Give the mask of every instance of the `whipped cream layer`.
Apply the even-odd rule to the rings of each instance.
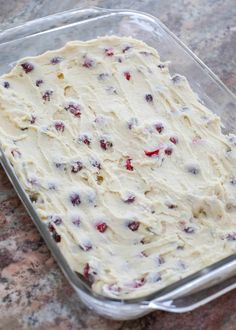
[[[157,51],[138,40],[113,36],[85,42],[76,41],[67,43],[64,48],[20,60],[11,72],[0,78],[0,140],[2,149],[12,165],[16,174],[42,220],[47,226],[72,269],[85,277],[95,292],[111,297],[134,298],[151,293],[225,257],[236,251],[236,139],[234,135],[222,135],[220,118],[214,114],[200,102],[184,77],[177,75],[171,77],[166,63],[161,62]]]

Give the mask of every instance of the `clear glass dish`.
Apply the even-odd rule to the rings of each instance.
[[[144,13],[126,10],[111,10],[96,8],[74,10],[60,13],[32,21],[25,24],[0,33],[0,74],[8,72],[18,59],[27,56],[40,54],[48,50],[62,47],[68,41],[79,39],[87,40],[106,35],[130,36],[140,39],[158,50],[162,59],[171,61],[169,67],[172,74],[178,73],[187,77],[193,89],[202,101],[214,112],[221,116],[224,127],[224,132],[236,133],[236,98],[218,78],[173,34],[157,19]],[[81,300],[90,308],[102,315],[113,319],[126,320],[139,317],[146,314],[155,309],[181,313],[192,310],[212,300],[236,287],[236,253],[190,276],[148,296],[136,299],[128,300],[111,299],[95,294],[85,282],[74,273],[67,263],[56,244],[51,237],[45,224],[41,221],[34,208],[18,180],[13,169],[1,151],[0,160],[11,182],[45,241],[69,282],[74,288]]]

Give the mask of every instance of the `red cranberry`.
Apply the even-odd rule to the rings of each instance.
[[[113,145],[111,142],[104,139],[101,139],[100,141],[100,145],[102,149],[107,150],[107,149],[112,147]]]
[[[150,94],[146,94],[145,97],[146,101],[149,103],[153,102],[153,96]]]
[[[131,74],[128,72],[124,72],[124,78],[125,76],[126,80],[130,80],[131,78]]]
[[[71,103],[69,105],[64,108],[67,112],[68,111],[74,115],[74,116],[79,118],[81,115],[81,106],[79,104]]]
[[[130,158],[126,160],[126,169],[130,171],[133,171],[134,169],[133,165],[132,164],[132,158],[131,160]]]
[[[81,169],[82,171],[83,166],[81,162],[79,161],[77,161],[73,163],[71,168],[71,172],[74,173],[76,173],[80,171]]]
[[[55,230],[53,233],[53,237],[56,242],[59,243],[61,241],[61,237]]]
[[[178,142],[178,138],[176,137],[170,137],[170,139],[169,139],[173,144],[177,144]]]
[[[50,63],[54,65],[60,63],[63,59],[63,57],[57,56],[55,57],[53,57],[50,62],[52,62]]]
[[[65,126],[63,122],[61,121],[56,121],[54,125],[56,130],[62,132],[64,132]]]
[[[155,155],[158,155],[160,151],[160,149],[157,149],[153,151],[144,151],[144,152],[146,156],[151,157]]]
[[[170,147],[167,147],[164,152],[165,152],[166,155],[171,155],[173,151],[174,150]]]
[[[107,228],[107,224],[104,222],[100,223],[99,222],[96,226],[96,228],[99,232],[104,233],[105,232]]]
[[[34,68],[33,64],[28,62],[24,62],[26,63],[22,63],[21,66],[25,72],[26,74],[32,71]]]
[[[137,231],[140,225],[140,222],[138,221],[132,221],[128,223],[128,228],[132,231]]]
[[[11,86],[10,85],[8,81],[4,81],[3,83],[3,87],[7,89]]]
[[[72,193],[70,196],[70,200],[73,206],[79,205],[81,202],[79,194],[75,193]]]
[[[83,270],[83,275],[85,278],[85,279],[89,280],[90,267],[88,263],[86,263]]]
[[[133,288],[138,288],[144,285],[145,283],[145,279],[143,278],[139,279],[134,280],[132,287],[133,285]]]
[[[35,83],[38,88],[42,83],[43,85],[43,81],[44,80],[40,79],[35,81],[37,82]]]
[[[81,135],[79,139],[79,141],[80,141],[87,145],[90,145],[91,141],[91,139],[92,138],[88,137],[88,135],[84,134],[85,135]]]
[[[50,232],[54,232],[55,229],[54,228],[52,224],[50,222],[48,225],[48,228]]]
[[[105,48],[105,52],[107,56],[113,56],[114,54],[113,49],[111,48],[107,48],[106,50]]]
[[[49,90],[45,91],[45,92],[42,96],[42,97],[44,101],[48,101],[48,103],[51,99],[51,97],[53,93],[53,91]]]
[[[90,67],[94,66],[94,61],[93,60],[86,57],[85,57],[83,65],[83,67],[88,68],[92,68]]]
[[[134,202],[136,198],[135,195],[131,194],[130,194],[127,199],[124,200],[125,203],[130,204]]]
[[[155,129],[159,132],[157,133],[162,133],[162,132],[164,129],[164,127],[162,123],[158,123],[156,124],[155,125]]]

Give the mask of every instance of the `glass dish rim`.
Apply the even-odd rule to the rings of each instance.
[[[93,298],[98,300],[112,303],[133,304],[148,304],[153,300],[158,298],[163,299],[172,295],[184,288],[191,285],[199,280],[203,279],[224,267],[232,263],[236,263],[236,253],[224,258],[219,261],[165,287],[149,294],[135,298],[115,298],[95,293],[83,280],[78,277],[68,264],[65,258],[61,253],[59,248],[52,239],[45,225],[39,217],[27,195],[23,189],[8,160],[0,148],[0,161],[18,196],[23,203],[32,220],[36,226],[48,247],[68,281],[75,289],[79,289]],[[34,33],[7,41],[1,42],[1,37],[8,34],[10,35],[30,25],[38,24],[46,19],[56,19],[63,15],[91,12],[98,15],[92,18],[83,18],[79,21],[82,23],[90,21],[92,19],[100,19],[109,15],[119,14],[126,15],[137,15],[142,17],[161,27],[187,54],[212,78],[219,88],[223,89],[232,98],[236,101],[236,97],[234,94],[190,49],[156,17],[147,13],[140,11],[125,9],[110,9],[93,6],[91,7],[82,7],[57,13],[28,21],[15,27],[0,32],[0,46],[19,40],[38,35],[44,33],[45,31]],[[79,20],[75,23],[71,23],[62,24],[63,29],[73,24],[77,25]],[[59,27],[52,28],[48,27],[46,31],[51,32]]]

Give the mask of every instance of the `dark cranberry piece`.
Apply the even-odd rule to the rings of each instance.
[[[91,243],[87,242],[83,244],[81,244],[79,245],[80,249],[87,252],[88,251],[92,249],[92,247]]]
[[[79,139],[79,141],[80,141],[87,145],[90,145],[91,141],[91,138],[89,137],[85,134],[83,135],[81,135]]]
[[[86,263],[83,270],[83,275],[85,278],[85,279],[89,280],[90,267],[88,263]]]
[[[35,83],[38,88],[42,83],[43,85],[43,81],[44,80],[40,79],[35,81],[37,82]]]
[[[83,65],[83,67],[87,68],[91,68],[94,64],[94,61],[93,60],[86,57],[85,57]]]
[[[50,63],[54,65],[60,63],[63,59],[63,57],[57,56],[55,57],[53,57],[50,62],[52,62]]]
[[[133,171],[134,169],[133,165],[132,164],[132,158],[131,160],[130,158],[126,160],[126,169],[130,171]]]
[[[61,241],[61,237],[55,230],[53,233],[53,237],[56,242],[59,243]]]
[[[25,72],[26,74],[32,71],[34,68],[33,64],[28,62],[24,62],[26,63],[22,63],[21,66]]]
[[[33,124],[35,123],[36,119],[37,118],[33,115],[31,115],[31,118],[30,123]]]
[[[71,113],[76,117],[80,117],[81,115],[81,106],[79,104],[71,103],[69,105],[65,107],[65,110],[70,112]]]
[[[200,170],[198,167],[194,166],[188,166],[187,169],[188,172],[195,175],[199,174]]]
[[[129,222],[128,227],[131,231],[137,231],[140,225],[140,222],[138,221],[131,221],[133,222]]]
[[[176,209],[178,206],[175,204],[170,203],[166,203],[167,207],[170,209]]]
[[[193,227],[185,227],[184,230],[185,233],[190,234],[194,233],[195,231]]]
[[[160,149],[157,149],[153,151],[144,151],[144,152],[146,156],[151,157],[155,155],[158,155],[160,151]]]
[[[14,150],[11,150],[11,153],[14,158],[21,158],[21,152],[16,149],[12,149]]]
[[[236,239],[236,232],[231,233],[227,234],[226,239],[229,241],[235,241]]]
[[[100,145],[102,149],[107,150],[107,149],[112,147],[113,145],[111,142],[104,139],[101,139],[100,141]]]
[[[81,203],[80,196],[76,193],[72,193],[70,196],[70,200],[73,206],[79,205]]]
[[[105,52],[107,56],[113,56],[114,54],[113,49],[111,48],[107,48],[106,50],[105,48]]]
[[[54,232],[55,229],[54,228],[52,224],[50,222],[48,225],[48,228],[50,232]]]
[[[164,127],[162,123],[158,123],[156,124],[155,125],[155,129],[159,132],[157,133],[162,133],[162,132],[164,129]]]
[[[62,132],[64,132],[65,126],[63,122],[61,121],[56,121],[54,125],[56,130]]]
[[[173,144],[177,144],[178,142],[178,138],[176,137],[170,137],[170,139],[169,139]]]
[[[51,99],[51,97],[53,93],[53,91],[49,90],[45,91],[45,92],[42,96],[42,97],[44,101],[48,101],[48,103]]]
[[[133,285],[133,288],[138,288],[144,285],[145,283],[145,279],[143,278],[139,279],[134,280],[132,287]]]
[[[173,151],[174,150],[170,147],[167,147],[164,152],[165,152],[166,155],[171,155]]]
[[[3,83],[3,87],[7,89],[11,86],[10,85],[8,81],[4,81]]]
[[[236,185],[236,179],[231,179],[230,182],[230,184],[235,185]]]
[[[130,80],[131,78],[131,74],[128,72],[124,72],[124,78],[125,76],[126,80]]]
[[[124,53],[130,49],[131,47],[130,46],[126,46],[122,51]]]
[[[127,199],[124,200],[125,203],[130,204],[134,202],[136,198],[135,195],[131,194],[130,194]]]
[[[164,64],[160,64],[159,63],[158,68],[163,69],[165,68],[165,65]]]
[[[96,226],[96,228],[99,232],[104,233],[105,232],[107,228],[107,224],[104,222],[100,223],[99,222]]]
[[[79,227],[81,222],[80,218],[78,216],[76,219],[75,217],[72,221],[73,224],[77,227]]]
[[[79,161],[77,161],[73,163],[71,168],[71,172],[74,173],[76,173],[80,171],[81,169],[82,171],[83,166],[81,162]]]
[[[146,101],[149,103],[153,102],[153,96],[150,94],[146,94],[145,97]]]

